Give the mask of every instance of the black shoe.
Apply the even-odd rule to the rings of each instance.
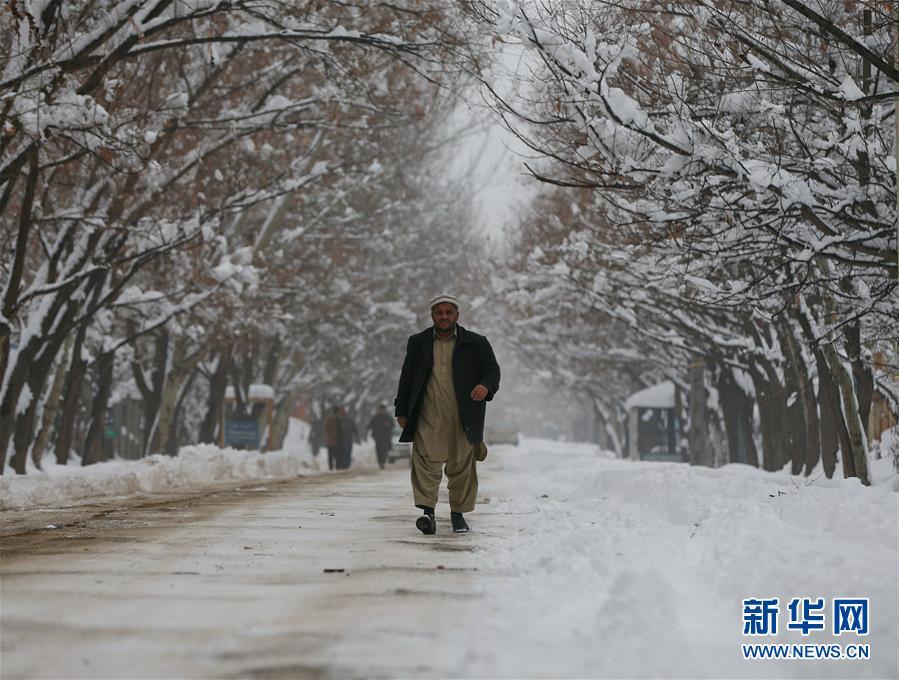
[[[432,535],[436,533],[436,520],[434,514],[426,512],[416,519],[416,527],[424,534]]]
[[[464,519],[462,513],[456,512],[451,512],[451,520],[454,533],[466,533],[470,531],[470,528]]]

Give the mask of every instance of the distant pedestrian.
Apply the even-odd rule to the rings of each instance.
[[[352,456],[353,444],[358,438],[358,432],[354,420],[348,416],[345,408],[340,408],[338,412],[337,423],[337,469],[349,469],[352,462]]]
[[[482,441],[487,401],[491,400],[499,388],[500,370],[493,351],[487,339],[458,325],[460,302],[455,296],[439,295],[429,301],[428,305],[434,325],[409,338],[395,402],[395,416],[403,431],[399,441],[413,442],[411,477],[415,504],[424,514],[416,520],[416,527],[425,534],[436,533],[435,507],[444,470],[447,476],[453,532],[460,533],[470,531],[462,513],[474,511],[478,487],[476,467],[476,449],[481,460],[486,451]]]
[[[326,418],[324,424],[324,441],[328,454],[328,463],[329,471],[338,468],[339,422],[340,407],[334,407],[331,412]]]
[[[387,412],[386,404],[379,405],[376,413],[370,420],[366,431],[370,431],[375,442],[378,463],[381,470],[385,467],[389,451],[391,450],[391,443],[394,427],[394,421]]]
[[[313,416],[310,426],[308,438],[309,446],[313,457],[317,457],[324,440],[323,423],[322,418],[315,416]]]

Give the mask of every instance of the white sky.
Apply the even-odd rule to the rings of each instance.
[[[522,206],[526,206],[533,194],[534,180],[525,175],[524,160],[519,154],[523,151],[520,142],[499,124],[492,122],[485,125],[483,131],[471,135],[462,140],[456,152],[454,172],[473,173],[473,183],[477,191],[475,199],[485,232],[492,237],[499,238],[506,228],[514,228]]]
[[[537,184],[524,167],[525,160],[533,155],[516,137],[506,130],[475,92],[471,102],[460,104],[458,119],[460,128],[471,122],[483,129],[462,139],[454,154],[455,158],[452,168],[453,173],[471,173],[477,192],[475,199],[485,233],[494,238],[500,238],[507,228],[514,229],[521,211],[535,194]],[[512,79],[526,66],[520,48],[506,46],[500,54],[495,72],[497,80],[493,85],[503,96],[508,96],[513,87]]]

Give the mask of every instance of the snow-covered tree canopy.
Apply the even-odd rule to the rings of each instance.
[[[0,338],[0,451],[13,450],[20,470],[37,432],[50,428],[61,435],[56,452],[67,457],[74,424],[52,421],[60,399],[75,406],[85,370],[98,371],[83,451],[96,452],[113,383],[134,372],[134,390],[147,402],[147,447],[161,450],[198,367],[210,370],[238,337],[263,337],[292,346],[297,324],[307,329],[323,321],[306,303],[314,296],[361,288],[336,273],[340,258],[374,258],[376,249],[353,256],[345,247],[363,234],[383,234],[390,210],[405,199],[401,181],[385,170],[390,152],[399,166],[403,136],[416,125],[420,136],[449,105],[435,93],[454,86],[471,44],[465,8],[418,0],[373,6],[363,2],[235,2],[140,0],[69,3],[37,0],[8,4],[0,17],[0,233],[3,242]],[[421,163],[437,153],[414,151]],[[410,215],[416,215],[415,195],[409,195]],[[300,293],[287,300],[287,288]]]
[[[720,380],[758,400],[767,455],[775,466],[792,447],[771,451],[780,436],[801,428],[807,463],[819,456],[818,416],[840,423],[840,433],[825,432],[827,456],[839,437],[846,459],[859,459],[873,386],[872,359],[875,350],[886,356],[899,334],[897,291],[895,111],[897,98],[896,23],[883,3],[722,2],[627,3],[568,0],[553,3],[513,2],[483,3],[483,16],[492,23],[498,39],[522,46],[528,59],[513,94],[501,94],[488,75],[484,79],[506,124],[540,159],[527,165],[534,177],[553,187],[529,222],[561,222],[557,229],[531,227],[519,242],[518,277],[505,281],[503,292],[533,316],[521,344],[539,353],[541,345],[580,363],[585,350],[576,343],[551,343],[559,329],[531,336],[532,329],[573,316],[589,324],[594,345],[591,361],[615,355],[623,344],[639,348],[644,367],[664,365],[676,357],[702,356]],[[621,404],[627,392],[603,390],[608,372],[574,370],[572,379],[606,402]],[[895,386],[883,380],[879,387],[895,400]],[[813,394],[817,384],[819,405],[794,396]],[[797,417],[786,425],[788,405]],[[834,396],[833,381],[844,391]]]

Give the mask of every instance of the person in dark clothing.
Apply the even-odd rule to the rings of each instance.
[[[348,415],[344,408],[340,408],[338,413],[337,422],[337,469],[341,470],[350,468],[352,460],[352,451],[354,442],[358,439],[358,434],[355,423]]]
[[[390,416],[387,411],[386,405],[382,404],[378,406],[377,413],[371,418],[368,424],[367,431],[370,431],[375,442],[377,459],[380,468],[384,469],[387,459],[388,453],[391,449],[391,442],[394,425],[393,419]]]
[[[324,433],[323,429],[324,429],[323,421],[320,417],[313,416],[313,420],[310,424],[310,428],[308,437],[308,441],[313,457],[317,457],[323,443]]]
[[[340,407],[334,407],[332,411],[325,420],[324,427],[324,442],[328,452],[328,465],[330,471],[338,467],[339,421]]]
[[[487,454],[482,440],[487,405],[499,388],[500,368],[487,338],[467,330],[458,324],[460,302],[453,295],[439,295],[428,302],[433,326],[409,338],[395,402],[395,415],[402,430],[400,442],[413,442],[412,479],[414,504],[425,513],[416,520],[416,527],[426,535],[437,532],[434,511],[443,474],[447,475],[453,532],[462,533],[470,530],[462,514],[474,510],[478,486],[475,461]]]

